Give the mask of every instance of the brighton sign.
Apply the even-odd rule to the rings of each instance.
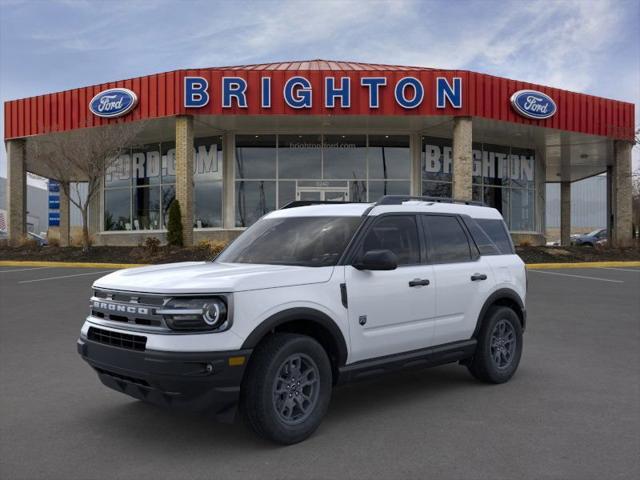
[[[521,116],[532,119],[547,119],[555,115],[557,108],[556,104],[551,97],[541,92],[533,90],[519,90],[512,95],[510,100],[513,107]]]
[[[417,78],[410,76],[401,77],[390,86],[388,77],[361,77],[357,85],[353,86],[351,77],[342,77],[338,78],[329,76],[323,79],[322,105],[326,108],[350,108],[352,96],[355,89],[361,89],[367,95],[369,109],[376,109],[380,107],[383,87],[391,87],[396,104],[405,109],[414,109],[421,105],[425,97],[425,89],[423,83]],[[314,104],[314,92],[311,81],[303,76],[294,76],[285,81],[281,92],[286,105],[294,109],[312,109]],[[248,81],[241,77],[221,77],[220,100],[222,108],[248,108]],[[212,94],[208,81],[205,77],[187,76],[184,79],[184,89],[183,104],[185,108],[202,108],[209,104]],[[437,77],[435,87],[436,108],[445,108],[449,106],[462,109],[462,77],[455,77],[450,80],[444,77]],[[272,77],[261,77],[259,84],[259,98],[261,107],[267,109],[272,107]]]
[[[114,118],[124,116],[136,107],[138,100],[137,95],[131,90],[123,88],[112,88],[101,92],[93,97],[89,104],[89,108],[94,115],[104,118]]]

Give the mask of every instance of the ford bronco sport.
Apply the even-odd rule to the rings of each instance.
[[[511,379],[520,361],[526,317],[525,305],[526,277],[524,264],[516,254],[499,211],[467,202],[444,202],[426,197],[385,196],[375,204],[310,204],[296,202],[266,215],[240,235],[213,261],[149,266],[117,271],[95,281],[87,319],[77,343],[79,352],[107,386],[147,402],[211,412],[224,421],[233,419],[238,405],[249,426],[263,437],[284,444],[299,442],[314,433],[328,408],[332,386],[400,368],[433,366],[453,362],[465,365],[473,376],[484,382],[501,383]]]

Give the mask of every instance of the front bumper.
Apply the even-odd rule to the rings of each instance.
[[[235,415],[243,375],[252,350],[240,350],[221,352],[183,352],[137,351],[99,343],[82,337],[77,340],[78,353],[94,368],[103,384],[117,391],[154,404],[193,411],[213,413],[221,421],[232,421]]]

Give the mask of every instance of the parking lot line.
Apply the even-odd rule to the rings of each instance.
[[[546,274],[563,276],[570,277],[585,279],[601,281],[615,283],[625,283],[624,281],[620,280],[604,279],[606,278],[595,277],[580,275],[562,273],[556,272],[552,272],[537,270],[531,270],[531,272]]]
[[[623,271],[629,272],[640,273],[640,269],[629,269],[625,268],[609,267],[600,267],[600,269],[610,270]]]
[[[27,280],[16,282],[20,284],[38,282],[42,281],[62,279],[75,277],[89,275],[93,275],[116,271],[112,269],[110,270],[106,270],[94,272],[90,272],[71,275],[48,277],[36,279]]]
[[[33,267],[31,268],[12,269],[8,270],[0,270],[0,273],[19,272],[25,271],[36,270],[49,269],[54,267]]]

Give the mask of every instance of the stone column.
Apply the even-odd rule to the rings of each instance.
[[[27,212],[26,207],[27,196],[26,179],[25,156],[26,145],[23,139],[6,141],[7,153],[7,224],[10,244],[17,245],[23,240],[27,232],[26,221],[26,216]]]
[[[223,135],[223,186],[223,228],[228,229],[232,229],[236,227],[235,222],[235,209],[236,205],[235,196],[235,134],[227,133]]]
[[[560,211],[560,241],[561,245],[566,246],[570,245],[571,225],[571,181],[561,181],[560,202],[561,202]]]
[[[422,136],[419,134],[411,134],[410,139],[411,171],[410,195],[415,196],[422,196]]]
[[[612,189],[612,213],[613,215],[612,228],[609,234],[611,245],[618,247],[623,247],[630,246],[632,242],[632,154],[632,142],[616,141],[614,148],[615,154],[611,185]]]
[[[70,186],[67,181],[65,186],[61,181],[60,184],[60,213],[59,236],[60,247],[68,247],[70,244],[70,204],[69,197],[65,191],[69,191]]]
[[[183,234],[183,245],[188,246],[193,245],[193,229],[194,211],[193,204],[194,200],[193,191],[194,142],[193,116],[177,116],[175,125],[176,163],[176,198],[179,202],[181,210]]]
[[[472,177],[473,169],[472,146],[472,121],[471,117],[455,117],[453,131],[453,150],[452,154],[453,172],[453,182],[452,195],[454,199],[461,200],[472,200]]]

